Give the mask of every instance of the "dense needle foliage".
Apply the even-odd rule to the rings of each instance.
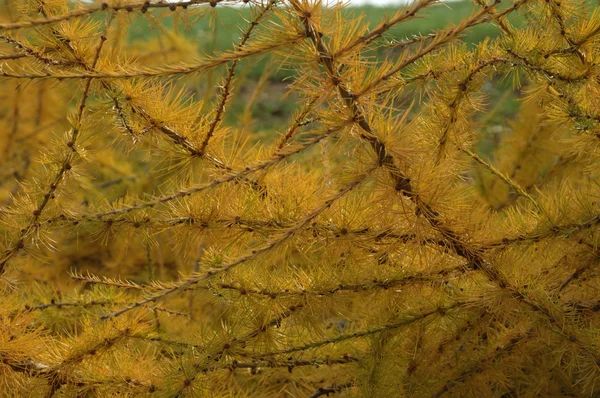
[[[340,4],[325,7],[316,0],[248,1],[252,17],[244,27],[218,25],[220,1],[190,0],[177,3],[131,0],[76,4],[62,0],[4,0],[0,8],[0,387],[3,396],[316,397],[332,394],[347,397],[575,397],[600,395],[600,203],[600,11],[579,0],[475,0],[478,9],[460,23],[399,41],[387,39],[397,25],[426,16],[436,0],[416,0],[369,29],[358,14],[353,20]],[[492,120],[502,100],[490,101],[490,89],[509,82],[520,96],[518,115],[497,125]],[[269,129],[259,120],[270,118],[263,101],[283,94],[295,113],[279,115]],[[471,28],[484,25],[501,32],[496,38],[468,45],[461,40]],[[194,37],[182,32],[204,18],[211,18],[213,28]],[[228,52],[209,50],[219,35],[232,39]],[[260,79],[248,79],[248,72],[258,60],[266,66]],[[277,84],[269,77],[282,68],[293,78]],[[141,26],[153,34],[132,38],[131,31]]]

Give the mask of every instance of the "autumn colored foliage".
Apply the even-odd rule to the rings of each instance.
[[[476,11],[458,24],[399,40],[389,38],[395,27],[445,5],[433,0],[420,0],[402,7],[373,27],[333,2],[327,7],[318,0],[228,1],[191,0],[176,2],[126,0],[74,3],[64,0],[2,0],[0,18],[0,391],[4,396],[61,397],[153,396],[162,397],[579,397],[600,395],[600,10],[588,2],[576,0],[475,0]],[[236,3],[250,16],[245,27],[218,25],[219,9]],[[499,121],[492,117],[507,97],[490,93],[500,87],[519,96],[516,113]],[[464,33],[483,24],[499,32],[496,38],[465,44]],[[269,112],[265,103],[273,99],[292,105],[292,114]],[[202,45],[223,36],[231,38],[230,50],[220,51]],[[206,17],[213,21],[210,31],[193,30]],[[264,69],[259,79],[249,77],[249,70],[257,65]],[[283,69],[290,77],[282,83],[272,76]]]

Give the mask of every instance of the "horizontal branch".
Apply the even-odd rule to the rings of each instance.
[[[352,381],[340,384],[336,384],[326,387],[320,387],[312,394],[311,394],[309,398],[316,398],[320,397],[324,395],[328,397],[331,394],[335,394],[344,390],[352,387],[354,384]]]
[[[248,47],[244,47],[231,52],[220,54],[219,57],[208,58],[195,64],[187,64],[173,65],[156,68],[139,68],[131,71],[117,72],[75,72],[71,73],[63,72],[53,72],[37,73],[34,71],[27,73],[17,73],[0,70],[0,78],[8,78],[38,80],[43,79],[58,79],[62,80],[71,79],[128,79],[137,78],[170,77],[207,71],[228,63],[233,61],[237,61],[257,55],[269,52],[278,48],[287,46],[300,40],[306,36],[302,33],[297,33],[281,41]]]
[[[252,294],[265,296],[273,299],[278,297],[299,296],[314,296],[318,297],[327,296],[342,292],[358,292],[371,291],[375,289],[381,289],[386,290],[403,286],[422,283],[431,283],[443,281],[443,278],[456,273],[464,276],[464,272],[465,265],[461,265],[428,274],[418,273],[402,277],[394,278],[373,279],[368,281],[356,283],[340,283],[335,286],[314,290],[310,289],[294,290],[287,289],[278,291],[247,288],[239,286],[223,283],[217,283],[209,285],[219,289],[236,291],[242,295]]]
[[[174,10],[179,7],[183,9],[196,5],[209,4],[217,4],[226,0],[193,0],[174,2],[160,2],[152,3],[148,0],[141,2],[133,2],[129,4],[119,5],[111,5],[105,2],[97,6],[77,9],[64,14],[51,16],[45,18],[9,23],[0,23],[0,31],[5,30],[12,30],[36,27],[53,24],[74,19],[92,15],[101,11],[113,11],[115,12],[123,10],[129,12],[138,11],[145,12],[149,9],[160,8],[167,8]]]
[[[437,314],[443,316],[448,312],[465,306],[467,302],[456,302],[445,307],[441,307],[412,316],[409,316],[404,319],[381,326],[365,330],[352,333],[344,334],[314,342],[305,345],[283,349],[284,350],[274,351],[260,355],[259,357],[263,358],[305,351],[345,341],[369,336],[390,330],[398,329],[403,327],[408,326]]]
[[[571,223],[560,225],[552,225],[542,229],[534,230],[528,233],[521,234],[513,237],[506,237],[486,244],[481,248],[485,251],[518,243],[524,243],[528,242],[533,243],[546,239],[563,235],[568,238],[578,233],[592,228],[596,226],[600,225],[600,214],[578,223]]]

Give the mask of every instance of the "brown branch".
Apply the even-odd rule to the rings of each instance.
[[[346,334],[342,334],[337,336],[328,338],[303,345],[270,352],[258,355],[252,357],[261,358],[266,358],[278,355],[284,355],[319,348],[327,345],[334,344],[345,341],[374,335],[383,332],[400,328],[411,325],[417,322],[428,318],[436,314],[443,316],[448,312],[465,306],[469,303],[463,302],[456,302],[447,306],[441,307],[412,316],[407,317],[401,320],[377,327],[369,329]]]
[[[328,387],[319,387],[319,389],[312,394],[311,394],[309,398],[317,398],[323,396],[323,395],[328,396],[331,394],[335,394],[344,390],[350,388],[355,384],[352,381],[340,384],[335,384]]]
[[[359,361],[359,358],[346,355],[338,358],[322,358],[302,360],[289,360],[285,361],[269,360],[250,362],[242,362],[234,361],[230,364],[226,364],[221,368],[232,369],[247,369],[270,368],[288,368],[290,372],[296,367],[303,367],[312,366],[317,367],[349,364],[354,363]]]
[[[237,292],[241,295],[245,295],[252,294],[264,296],[274,299],[274,298],[292,296],[314,296],[318,297],[329,296],[341,292],[351,292],[355,293],[380,289],[386,290],[414,284],[439,282],[443,278],[455,273],[463,275],[465,265],[462,265],[427,274],[419,273],[402,277],[395,278],[373,279],[369,281],[351,284],[347,284],[341,283],[330,288],[315,290],[304,289],[300,290],[291,290],[287,289],[279,291],[246,288],[226,283],[215,283],[208,286],[225,290],[232,290]]]
[[[478,60],[463,80],[458,83],[458,89],[457,93],[452,100],[447,106],[451,112],[438,143],[437,164],[439,164],[443,154],[444,149],[449,137],[450,130],[454,124],[458,121],[458,111],[462,100],[466,98],[469,91],[469,85],[477,74],[489,67],[499,63],[505,63],[509,61],[505,58],[496,57],[486,60]],[[483,166],[487,166],[485,162]]]
[[[301,111],[295,116],[292,124],[276,146],[277,150],[281,150],[293,137],[299,129],[306,122],[305,119],[308,115],[313,109],[319,99],[319,96],[314,96],[306,102]]]
[[[597,247],[582,240],[580,242],[592,250],[592,258],[588,260],[578,267],[576,269],[569,277],[562,282],[558,290],[561,291],[565,289],[571,282],[579,278],[594,265],[598,263],[600,259],[600,251]]]
[[[240,60],[268,52],[299,41],[305,37],[303,33],[298,33],[278,42],[265,44],[256,48],[245,50],[238,50],[220,55],[219,57],[210,58],[192,65],[186,64],[166,66],[154,69],[150,68],[140,68],[130,72],[100,72],[54,73],[49,72],[43,73],[37,73],[33,72],[20,74],[11,72],[0,71],[0,77],[9,78],[37,80],[50,79],[121,79],[142,78],[165,77],[195,73],[206,71],[236,60]]]
[[[336,52],[332,53],[333,58],[337,58],[350,51],[354,51],[359,46],[365,46],[382,36],[383,34],[396,25],[415,17],[417,12],[430,6],[438,3],[438,0],[421,0],[412,4],[406,9],[402,13],[398,12],[395,17],[390,20],[386,17],[380,21],[376,27],[371,30],[366,34],[355,39],[344,47]]]
[[[28,56],[29,55],[23,54],[9,54],[7,55],[0,55],[0,61],[7,60],[14,60],[24,58]]]
[[[536,230],[528,233],[522,234],[512,237],[507,237],[485,244],[481,249],[485,251],[518,243],[534,242],[538,242],[547,238],[555,237],[563,235],[566,237],[570,237],[582,231],[590,229],[596,226],[600,225],[600,214],[590,217],[589,219],[576,223],[571,223],[560,225],[552,225],[544,229]]]
[[[506,49],[506,52],[513,57],[520,64],[528,69],[529,69],[540,74],[548,80],[555,79],[562,82],[574,84],[575,83],[580,83],[586,80],[589,76],[589,74],[593,71],[589,70],[577,76],[570,76],[562,74],[557,71],[553,71],[536,64],[530,59],[525,56],[518,54],[512,49]]]
[[[8,23],[0,23],[0,31],[5,30],[11,30],[35,27],[57,23],[62,21],[66,21],[91,15],[101,11],[109,11],[117,12],[123,10],[128,12],[139,11],[143,13],[150,9],[168,8],[173,11],[178,7],[185,9],[194,5],[219,3],[226,0],[193,0],[174,2],[170,3],[164,2],[158,2],[152,3],[147,0],[131,4],[119,5],[111,5],[105,2],[97,6],[77,9],[61,15],[51,16],[41,19],[35,19],[27,21]]]

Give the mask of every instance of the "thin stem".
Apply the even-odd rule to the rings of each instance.
[[[428,318],[436,314],[442,316],[453,309],[459,309],[467,304],[460,301],[444,307],[441,307],[412,316],[407,317],[404,319],[381,326],[361,331],[341,335],[306,344],[301,346],[293,347],[267,353],[259,355],[262,358],[278,355],[284,355],[293,353],[306,351],[345,341],[369,336],[390,330],[402,328],[413,324],[417,322]]]
[[[299,41],[305,37],[303,33],[298,33],[285,38],[280,41],[271,43],[258,44],[249,49],[244,49],[218,55],[218,57],[210,58],[195,64],[174,65],[157,68],[136,68],[129,72],[95,72],[91,71],[84,73],[81,72],[73,73],[64,72],[60,73],[43,72],[37,73],[32,72],[22,74],[4,71],[0,72],[0,77],[9,78],[37,80],[50,79],[123,79],[142,78],[165,77],[204,72],[236,60],[240,60],[275,50],[282,47],[290,45]]]
[[[209,126],[206,136],[200,146],[199,150],[200,154],[204,154],[210,140],[221,122],[225,112],[225,107],[231,94],[232,88],[232,84],[235,73],[235,69],[239,62],[239,59],[235,59],[228,67],[224,83],[220,87],[219,94],[219,98],[214,117]],[[255,27],[259,25],[264,16],[276,5],[277,1],[268,1],[266,6],[262,8],[256,17],[251,21],[249,26],[244,33],[241,41],[237,47],[237,51],[243,48],[250,37]]]
[[[320,397],[324,395],[328,397],[331,394],[335,394],[352,387],[354,384],[352,381],[340,384],[336,384],[326,387],[321,387],[312,394],[311,394],[309,398],[316,398]]]
[[[44,18],[27,21],[8,23],[0,23],[0,31],[5,30],[13,30],[27,28],[37,27],[75,19],[94,14],[101,11],[116,12],[123,10],[128,12],[139,11],[143,13],[150,9],[168,8],[174,10],[179,7],[183,9],[196,5],[214,3],[219,3],[226,0],[193,0],[165,3],[161,2],[153,3],[146,1],[120,5],[111,5],[104,2],[97,6],[77,9],[61,15],[51,16]]]

